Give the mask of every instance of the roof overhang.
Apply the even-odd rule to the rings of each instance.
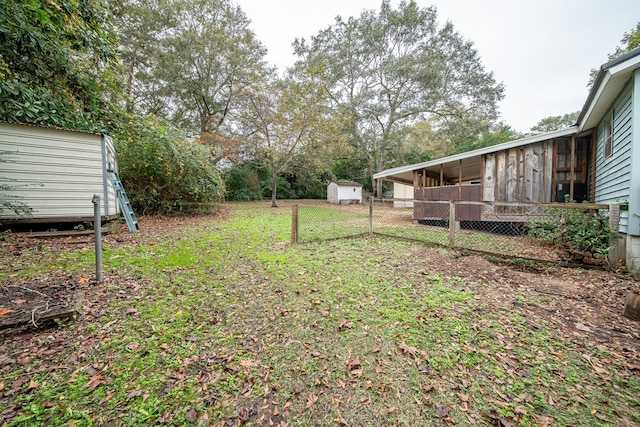
[[[413,185],[414,171],[424,171],[435,178],[439,178],[441,173],[447,179],[469,181],[481,179],[482,156],[488,154],[551,139],[571,136],[578,132],[578,126],[574,126],[560,130],[520,139],[467,152],[430,161],[388,169],[373,175],[374,180],[380,179],[404,184]]]
[[[615,100],[634,73],[640,66],[640,47],[628,52],[602,66],[578,119],[578,124],[581,129],[590,129],[596,127],[613,104]]]

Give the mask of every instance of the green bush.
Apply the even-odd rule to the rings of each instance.
[[[541,220],[531,221],[528,225],[528,232],[529,236],[539,241],[558,246],[573,254],[595,258],[606,255],[610,249],[609,240],[611,233],[608,223],[608,217],[604,211],[588,209],[550,208],[547,212],[547,216]]]
[[[233,201],[246,201],[261,200],[264,198],[263,193],[263,186],[266,179],[268,178],[265,170],[257,168],[249,163],[242,163],[224,171],[224,178],[226,190],[226,199]]]
[[[225,189],[224,182],[212,161],[209,148],[195,141],[187,139],[182,131],[169,124],[160,123],[150,118],[135,118],[121,128],[121,133],[115,135],[117,146],[120,174],[134,209],[142,214],[197,213],[207,212],[218,201],[223,200]]]

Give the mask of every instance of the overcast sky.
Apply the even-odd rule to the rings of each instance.
[[[631,31],[640,20],[640,0],[416,0],[420,6],[436,5],[439,22],[451,21],[458,32],[475,45],[486,71],[493,71],[497,80],[506,86],[505,97],[500,105],[501,120],[521,132],[527,131],[544,117],[569,113],[581,109],[588,95],[587,84],[590,70],[607,61],[607,54],[614,51],[624,33]],[[267,60],[282,71],[293,63],[294,59],[291,43],[297,38],[308,38],[333,24],[335,16],[359,16],[363,9],[379,10],[381,0],[234,0],[252,21],[252,29],[268,50]],[[392,0],[392,4],[397,5],[400,1]]]

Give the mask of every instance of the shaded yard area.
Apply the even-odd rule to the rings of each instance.
[[[34,323],[0,331],[0,425],[143,425],[147,424],[232,426],[243,425],[311,426],[315,425],[492,426],[531,425],[640,425],[640,325],[621,316],[626,292],[640,290],[640,283],[629,277],[602,271],[507,263],[384,237],[368,237],[289,245],[291,206],[284,202],[276,210],[263,203],[231,203],[215,216],[195,218],[140,218],[141,232],[134,236],[117,227],[104,239],[105,281],[93,282],[93,244],[72,238],[37,240],[5,234],[0,242],[0,309],[15,312],[62,301],[78,308],[76,319]]]

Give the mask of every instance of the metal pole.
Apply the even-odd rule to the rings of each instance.
[[[291,235],[291,243],[293,244],[297,244],[298,242],[298,231],[299,227],[298,220],[298,205],[293,205],[292,208],[292,214]]]
[[[455,245],[456,217],[456,204],[454,200],[450,200],[449,205],[449,246],[453,248]]]
[[[369,212],[369,235],[373,235],[373,219],[374,201],[374,197],[372,196],[370,197]]]
[[[95,250],[96,278],[97,282],[102,282],[103,278],[102,267],[102,255],[101,232],[101,226],[100,203],[100,195],[94,194],[92,201],[94,205],[94,220],[95,242]]]

